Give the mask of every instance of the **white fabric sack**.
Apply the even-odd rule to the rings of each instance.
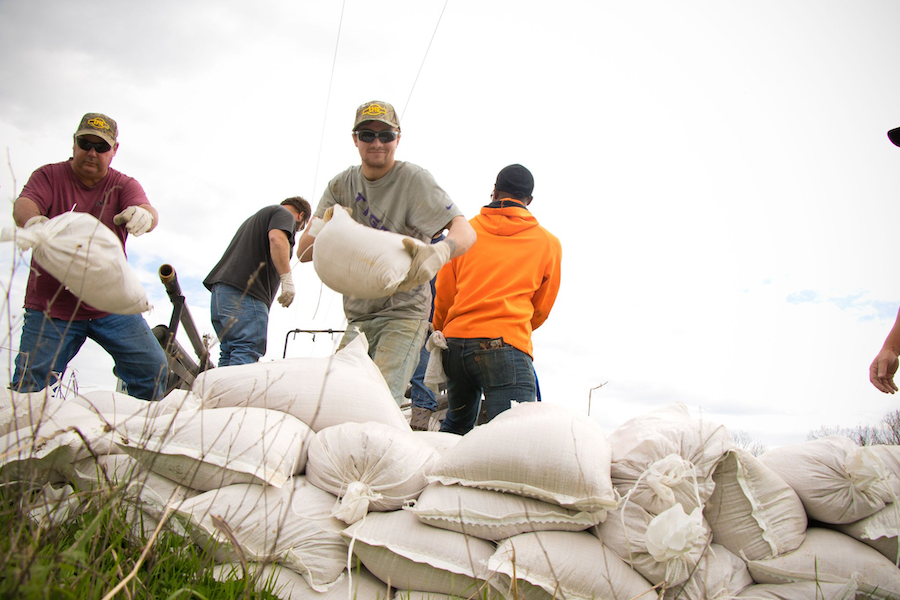
[[[72,464],[78,459],[78,454],[85,448],[81,438],[74,432],[61,430],[52,425],[46,425],[36,430],[32,428],[18,429],[0,437],[0,483],[23,481],[39,484],[50,483],[62,483],[71,481],[73,474]]]
[[[12,431],[20,429],[37,427],[41,423],[51,418],[66,402],[55,396],[48,387],[39,392],[21,393],[6,389],[0,392],[0,435],[5,435]]]
[[[148,419],[157,416],[159,402],[139,399],[124,393],[105,390],[96,390],[77,395],[71,402],[87,408],[99,416],[103,422],[107,423],[114,429],[130,421],[144,422]]]
[[[754,583],[743,560],[720,545],[713,543],[705,551],[696,569],[685,583],[668,589],[663,597],[667,600],[732,600],[736,594]]]
[[[434,331],[426,342],[426,350],[430,353],[423,380],[425,385],[437,396],[440,395],[440,387],[448,381],[443,367],[442,354],[442,350],[448,350],[448,346],[445,338],[441,331]]]
[[[426,484],[425,473],[430,471],[441,457],[436,450],[411,431],[405,431],[380,423],[346,423],[321,430],[314,437],[309,447],[306,475],[311,483],[341,498],[340,503],[335,507],[334,516],[349,524],[356,522],[370,511],[390,511],[400,509],[407,501],[417,498]]]
[[[71,485],[63,484],[55,486],[46,482],[39,490],[32,490],[22,500],[21,508],[25,510],[30,518],[42,527],[58,526],[66,523],[81,505],[81,500]]]
[[[657,595],[648,582],[594,536],[586,532],[544,531],[517,535],[501,542],[487,564],[494,575],[490,581],[491,585],[507,597],[512,599],[512,578],[517,579],[517,598],[528,600],[549,600],[553,598],[569,600],[592,600],[606,598],[637,600],[655,600]]]
[[[276,361],[215,368],[201,373],[195,380],[192,390],[207,408],[230,406],[252,406],[268,408],[293,415],[311,427],[314,431],[348,422],[381,422],[406,431],[410,430],[379,369],[368,355],[368,343],[364,334],[360,334],[332,356],[311,358],[296,358]]]
[[[486,424],[475,428],[463,437],[457,445],[446,451],[428,479],[448,485],[456,484],[513,493],[581,511],[604,514],[606,510],[616,507],[616,499],[609,476],[610,448],[603,431],[597,423],[588,417],[575,414],[560,406],[537,402],[516,404]]]
[[[681,506],[677,505],[655,517],[642,507],[632,502],[623,502],[617,510],[611,511],[604,522],[591,530],[603,543],[654,585],[666,582],[669,587],[684,583],[697,567],[711,539],[711,532],[699,513],[685,514]]]
[[[796,493],[784,480],[752,454],[742,449],[734,449],[727,452],[713,474],[715,488],[704,509],[704,514],[712,529],[714,541],[750,560],[768,558],[794,550],[803,542],[807,525],[807,516],[802,503]]]
[[[827,600],[855,600],[858,588],[854,580],[846,583],[827,583],[805,582],[782,584],[754,584],[743,589],[736,597],[751,600],[800,600],[804,599]]]
[[[363,567],[354,567],[352,573],[344,572],[336,582],[323,592],[315,592],[299,574],[280,564],[249,563],[248,568],[248,576],[255,577],[255,589],[261,592],[267,588],[270,582],[275,596],[281,600],[390,600],[390,588],[371,574]],[[221,582],[244,579],[243,567],[238,563],[226,563],[212,568],[213,578]]]
[[[900,545],[898,545],[898,536],[900,536],[900,504],[895,502],[888,505],[877,513],[853,523],[833,526],[835,529],[875,549],[890,560],[900,567]]]
[[[344,530],[343,535],[350,543],[351,549],[369,571],[381,580],[400,590],[414,590],[480,598],[482,590],[489,587],[485,582],[488,577],[487,562],[494,551],[494,544],[454,532],[429,526],[421,522],[409,511],[400,511],[372,513]]]
[[[345,296],[366,299],[384,298],[394,293],[407,276],[412,262],[411,254],[403,247],[403,239],[414,239],[400,234],[366,226],[356,222],[343,206],[335,206],[330,220],[326,222],[315,238],[313,253],[313,264],[316,272],[323,283],[331,289]],[[423,242],[413,240],[419,245]]]
[[[218,561],[233,560],[235,556],[226,535],[221,532],[215,522],[219,520],[225,523],[249,561],[278,561],[302,575],[312,589],[322,592],[337,580],[347,564],[348,549],[341,535],[344,524],[329,516],[335,497],[312,485],[303,476],[298,476],[288,485],[280,489],[269,486],[250,484],[237,484],[209,491],[181,503],[176,510],[176,516],[186,523],[196,544],[203,548],[212,538],[219,543],[215,555]]]
[[[433,431],[414,431],[413,433],[418,437],[433,447],[442,455],[448,450],[454,447],[463,438],[461,436],[447,432]]]
[[[548,530],[569,531],[584,531],[600,522],[600,515],[561,507],[557,505],[514,494],[457,485],[444,485],[436,482],[428,485],[409,509],[421,521],[429,525],[462,533],[490,541],[501,540],[523,532]]]
[[[32,249],[32,259],[61,283],[74,295],[97,310],[117,314],[137,314],[150,309],[146,293],[137,276],[128,264],[122,244],[114,232],[90,214],[78,212],[69,212],[27,228],[4,228],[0,234],[0,241],[13,241],[22,251]]]
[[[844,583],[855,578],[861,594],[867,598],[888,600],[900,597],[900,569],[876,550],[842,533],[822,528],[811,527],[807,531],[806,539],[797,550],[769,559],[747,562],[750,573],[756,583],[786,583],[804,581]]]
[[[458,598],[447,594],[440,594],[431,592],[411,591],[397,590],[393,597],[393,600],[458,600]],[[501,595],[497,594],[496,596],[488,596],[493,600],[495,598],[499,600],[503,600]]]
[[[281,487],[293,476],[302,472],[306,464],[308,445],[313,435],[309,427],[291,415],[260,408],[233,408],[229,407],[182,412],[150,419],[146,423],[128,422],[119,430],[116,442],[120,448],[152,471],[194,489],[204,491],[236,483],[260,483]]]
[[[900,482],[885,466],[877,452],[868,447],[859,447],[847,437],[830,436],[811,441],[775,448],[760,456],[760,460],[777,474],[796,491],[811,519],[830,524],[843,524],[855,522],[877,512],[900,495]]]
[[[630,501],[638,503],[653,514],[658,514],[680,503],[688,512],[704,503],[713,492],[712,472],[726,451],[735,446],[724,427],[708,420],[691,418],[685,404],[677,403],[631,419],[610,434],[609,439],[612,455],[611,475],[613,483],[621,495],[630,494]]]

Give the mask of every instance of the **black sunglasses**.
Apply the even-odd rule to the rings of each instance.
[[[369,130],[360,130],[355,132],[355,134],[359,140],[365,143],[370,143],[374,141],[376,137],[384,144],[391,143],[399,136],[399,132],[389,131],[383,131],[377,132]]]
[[[111,146],[105,141],[97,142],[91,142],[84,138],[77,138],[77,143],[80,148],[85,151],[89,151],[93,149],[98,153],[105,153],[111,150]]]

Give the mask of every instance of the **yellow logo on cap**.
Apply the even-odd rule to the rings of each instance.
[[[386,115],[387,111],[382,105],[372,104],[364,109],[361,113],[362,116],[369,116],[373,117]]]
[[[102,129],[109,130],[110,126],[101,118],[96,117],[91,119],[86,123],[97,129]]]

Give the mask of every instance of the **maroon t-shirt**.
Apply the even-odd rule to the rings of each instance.
[[[49,219],[72,210],[91,214],[112,230],[121,241],[124,248],[127,231],[124,225],[116,225],[112,222],[115,216],[127,207],[149,204],[144,190],[136,180],[110,167],[106,176],[93,187],[89,187],[79,180],[72,169],[70,161],[45,165],[34,172],[20,194],[36,203],[41,213]],[[24,307],[48,312],[52,318],[83,320],[102,317],[108,314],[83,303],[76,309],[78,299],[64,288],[61,283],[32,261],[32,267],[27,284]]]

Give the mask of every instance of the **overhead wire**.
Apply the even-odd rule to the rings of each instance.
[[[429,42],[413,83],[408,97],[401,113],[401,119],[403,118],[411,100],[412,95],[422,71],[431,47],[435,38],[443,16],[449,2],[449,0],[445,0],[445,1]]]

